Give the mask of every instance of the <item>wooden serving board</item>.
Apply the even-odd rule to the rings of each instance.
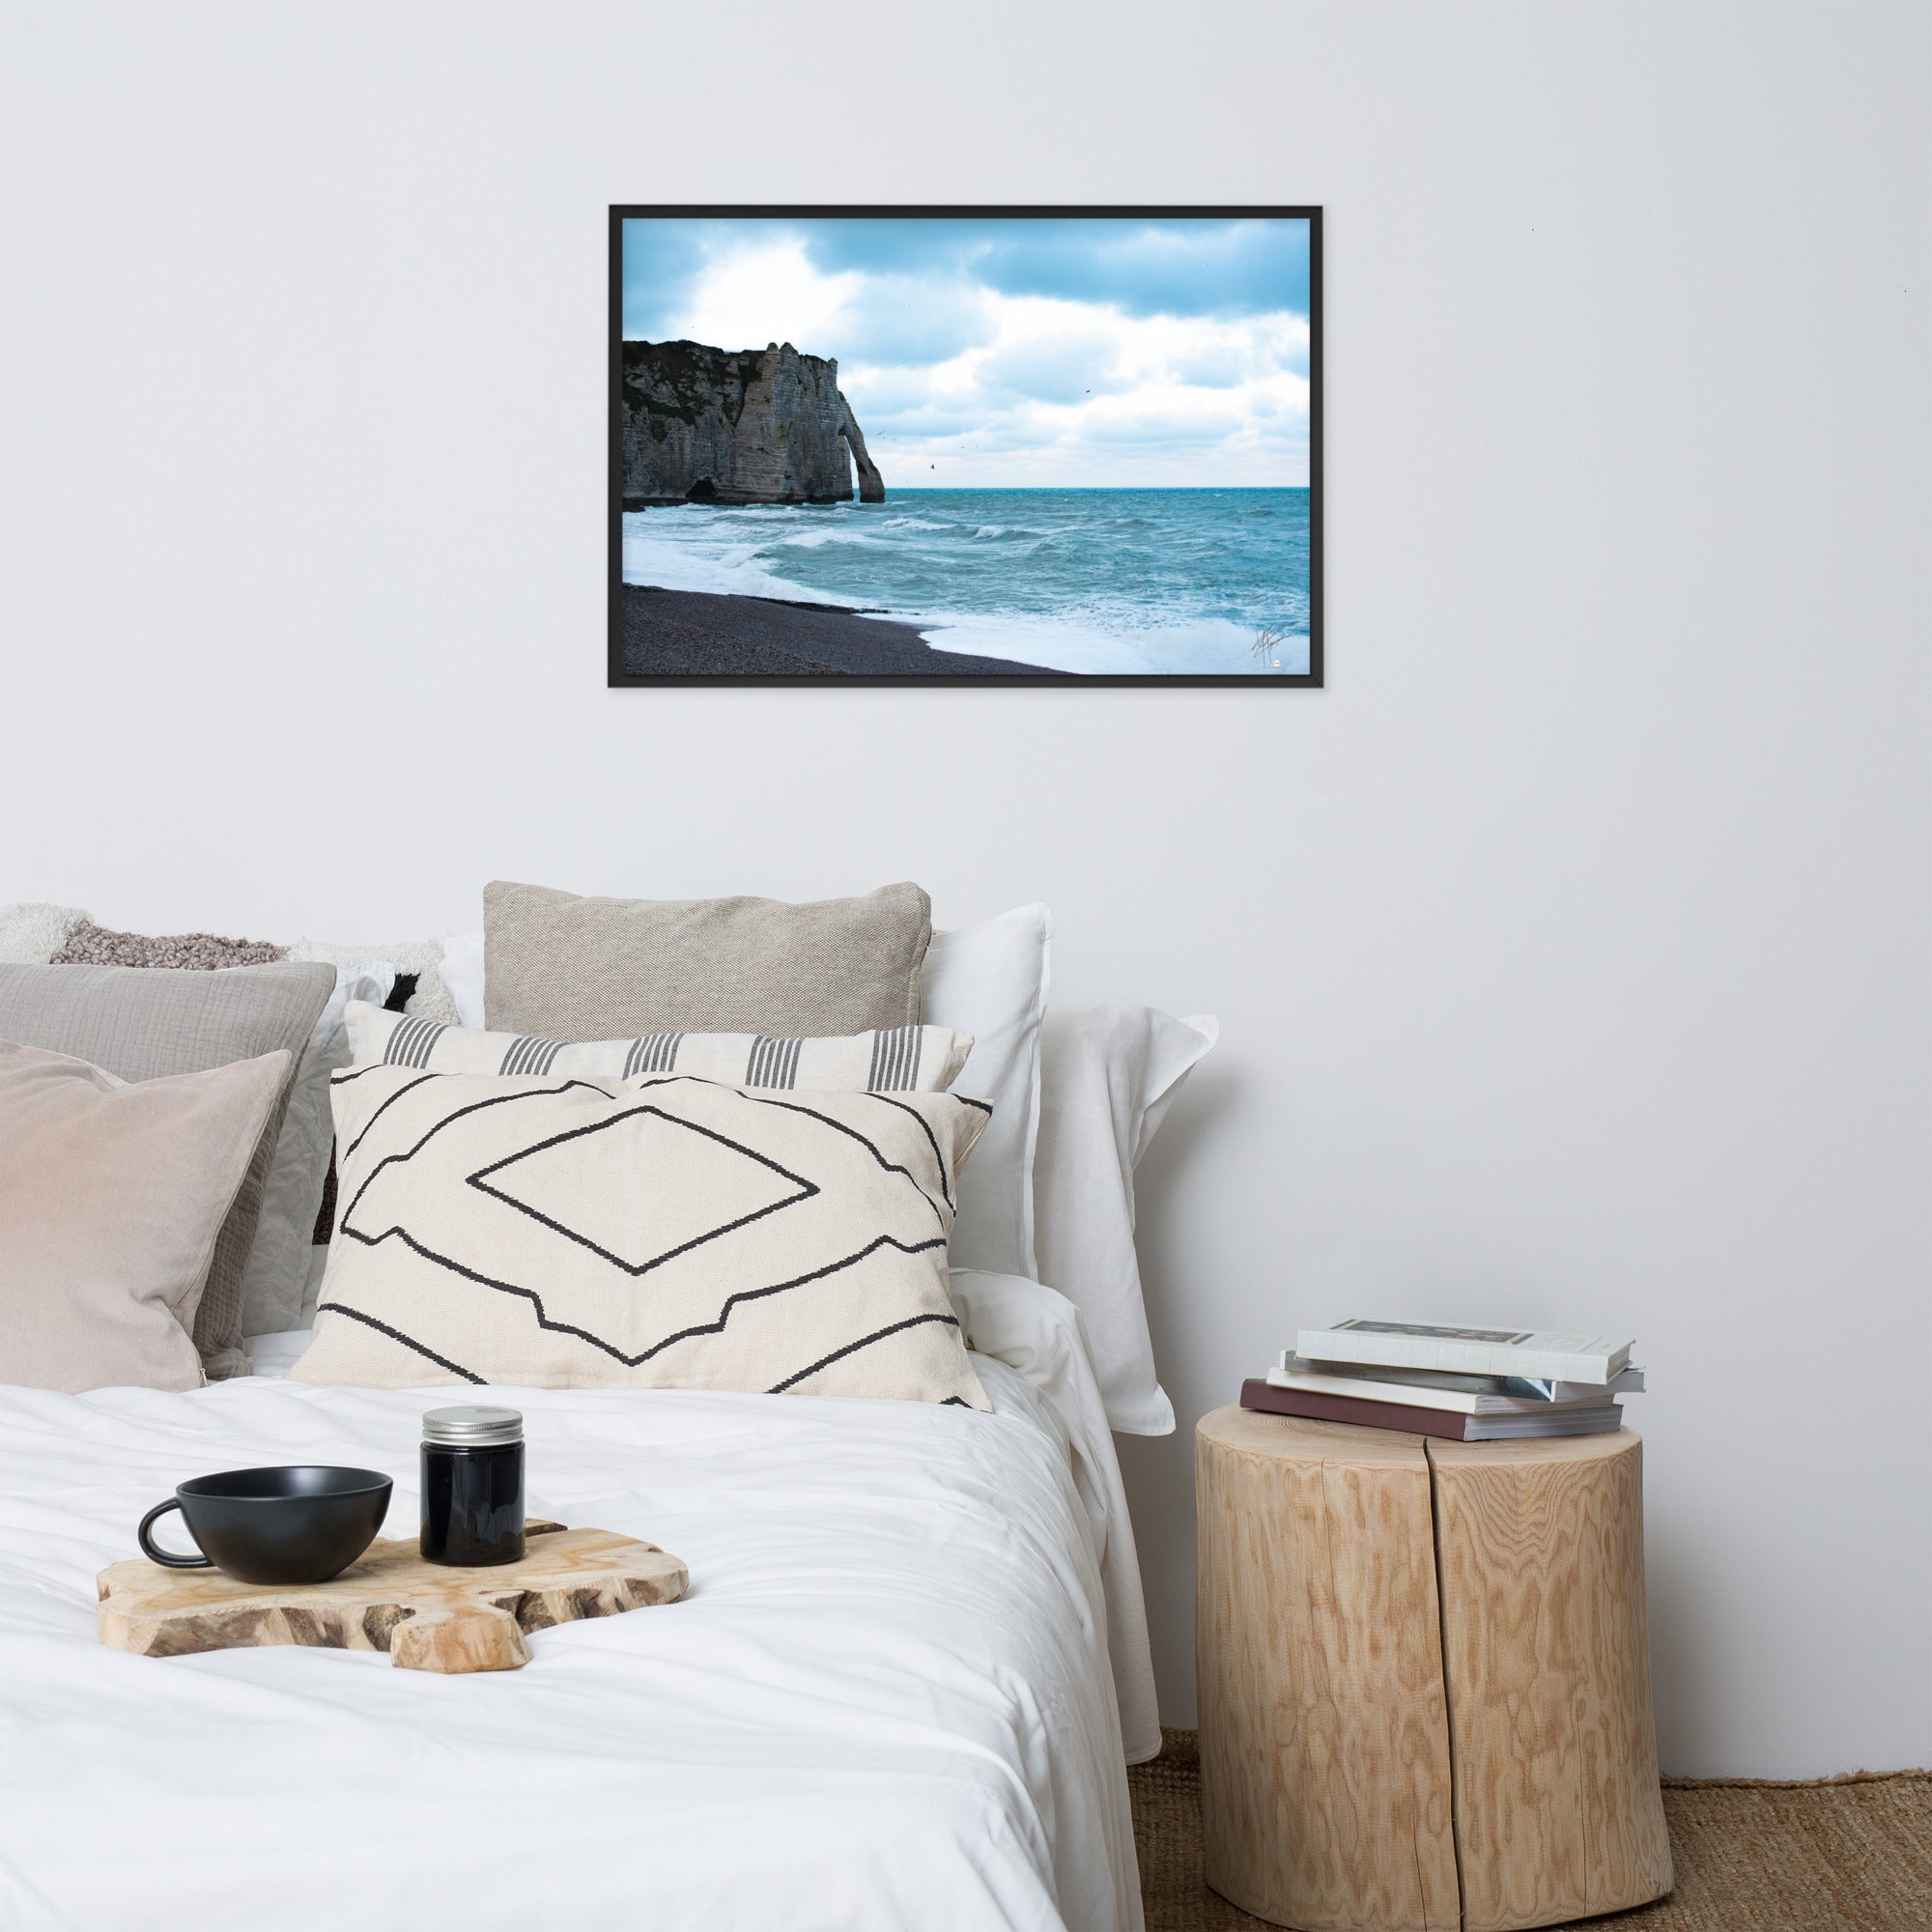
[[[526,1554],[520,1562],[486,1568],[456,1568],[424,1562],[414,1540],[377,1540],[358,1561],[327,1583],[270,1587],[239,1582],[217,1570],[176,1571],[138,1558],[114,1564],[98,1577],[99,1639],[112,1647],[146,1656],[175,1656],[226,1648],[290,1644],[386,1652],[398,1666],[453,1674],[517,1668],[531,1659],[526,1633],[677,1600],[689,1584],[685,1564],[652,1546],[599,1530],[532,1523],[526,1526]]]

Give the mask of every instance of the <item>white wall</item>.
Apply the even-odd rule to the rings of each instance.
[[[1925,617],[1928,13],[1919,5],[1122,6],[538,8],[14,6],[0,19],[0,896],[80,901],[109,923],[383,938],[473,925],[491,875],[644,895],[833,895],[917,875],[952,923],[1037,895],[1057,907],[1061,990],[1220,1011],[1225,1039],[1149,1161],[1145,1232],[1158,1345],[1184,1423],[1232,1395],[1299,1323],[1360,1310],[1629,1325],[1642,1340],[1657,1704],[1667,1770],[1784,1776],[1932,1762],[1927,1666],[1927,628]],[[1321,201],[1328,216],[1330,686],[1326,692],[604,690],[605,204],[653,199]],[[1189,1436],[1128,1446],[1170,1721],[1191,1722]]]

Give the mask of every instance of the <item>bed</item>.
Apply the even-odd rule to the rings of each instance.
[[[1142,1918],[1123,1765],[1158,1747],[1138,1574],[1105,1416],[1072,1304],[1030,1281],[958,1270],[953,1287],[992,1413],[917,1403],[680,1391],[503,1390],[526,1416],[531,1513],[655,1541],[688,1562],[693,1585],[682,1603],[543,1633],[525,1670],[452,1680],[394,1669],[380,1655],[262,1648],[156,1661],[108,1651],[96,1641],[94,1576],[130,1551],[137,1518],[185,1474],[289,1459],[373,1465],[397,1482],[387,1533],[409,1535],[415,1521],[417,1417],[450,1391],[307,1386],[278,1378],[293,1350],[257,1343],[254,1374],[190,1392],[0,1390],[0,1699],[10,1747],[0,1756],[0,1922],[14,1932],[58,1927],[232,1928],[656,1926],[827,1929],[1139,1928]]]
[[[1133,1932],[1143,1923],[1124,1770],[1160,1747],[1139,1573],[1110,1430],[1166,1431],[1133,1248],[1133,1163],[1213,1027],[1127,1008],[1048,1011],[1050,915],[1037,903],[937,935],[916,886],[811,906],[719,899],[687,934],[683,902],[593,900],[497,883],[497,938],[374,950],[91,932],[80,952],[62,908],[0,908],[0,1929],[547,1928],[570,1925]],[[134,1551],[134,1525],[185,1477],[261,1463],[347,1463],[394,1478],[387,1534],[414,1534],[420,1417],[471,1384],[524,1411],[531,1515],[658,1543],[690,1566],[680,1602],[541,1632],[524,1669],[457,1678],[396,1669],[380,1654],[287,1647],[139,1658],[98,1642],[95,1577]],[[707,965],[719,924],[757,926]],[[839,931],[802,972],[800,932]]]

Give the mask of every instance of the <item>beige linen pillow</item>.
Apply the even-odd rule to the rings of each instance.
[[[80,1059],[128,1082],[197,1072],[284,1050],[285,1079],[220,1232],[194,1319],[194,1335],[206,1374],[213,1379],[249,1373],[241,1345],[244,1275],[295,1070],[335,983],[334,969],[322,965],[287,962],[211,972],[156,971],[128,967],[0,963],[0,1038]]]
[[[930,938],[930,903],[923,891],[910,883],[888,886],[863,897],[800,904],[748,897],[668,902],[581,896],[539,887],[495,881],[485,891],[485,1019],[490,1029],[564,1040],[595,1040],[666,1032],[762,1034],[777,1037],[835,1037],[919,1024],[921,969]]]
[[[185,1391],[205,1379],[191,1330],[219,1233],[288,1077],[290,1055],[282,1050],[211,1070],[130,1083],[70,1056],[0,1041],[0,1381],[72,1392],[112,1385]]]
[[[986,1120],[984,1107],[942,1093],[772,1093],[674,1075],[625,1080],[443,1075],[382,1064],[334,1076],[341,1208],[310,1347],[289,1373],[296,1381],[408,1388],[457,1381],[553,1387],[679,1387],[879,1397],[988,1407],[948,1294],[947,1252],[960,1166]]]

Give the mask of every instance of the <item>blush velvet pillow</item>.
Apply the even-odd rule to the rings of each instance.
[[[282,1092],[291,1057],[285,1049],[205,1071],[129,1083],[71,1056],[0,1041],[0,1382],[71,1392],[114,1385],[185,1391],[205,1379],[191,1330],[219,1234]]]
[[[195,1339],[210,1379],[249,1373],[242,1343],[244,1283],[294,1073],[336,983],[333,968],[287,962],[213,971],[159,971],[125,967],[0,963],[0,1038],[83,1061],[129,1082],[199,1072],[282,1050],[288,1074],[221,1230],[195,1317]]]
[[[347,997],[386,1000],[398,972],[373,953],[352,968],[332,968],[335,983],[303,1044],[289,1031],[264,1033],[253,993],[235,998],[228,979],[175,987],[145,1031],[158,1054],[125,1055],[145,1030],[138,1020],[125,1041],[76,1029],[82,1010],[48,1026],[47,1005],[74,983],[105,1009],[120,1001],[115,978],[72,974],[0,976],[0,1037],[77,1056],[128,1079],[188,1071],[287,1046],[297,1065],[284,1114],[261,1173],[253,1236],[243,1254],[239,1234],[249,1218],[250,1183],[244,1182],[200,1306],[204,1365],[212,1376],[245,1373],[247,1364],[235,1345],[242,1339],[292,1327],[299,1320],[311,1237],[330,1168],[327,1074],[348,1060],[341,1011]],[[281,961],[288,948],[200,933],[162,937],[105,930],[81,909],[45,904],[0,906],[0,962],[43,967],[98,964],[193,975],[229,967]],[[201,1025],[181,1004],[220,1011],[232,999],[237,1029],[212,1038],[213,1054],[183,1062],[166,1058],[171,1042]],[[313,965],[272,976],[282,983],[321,982]]]
[[[289,1373],[294,1381],[412,1388],[460,1381],[584,1388],[697,1388],[889,1398],[988,1408],[948,1293],[947,1253],[961,1164],[984,1123],[985,1108],[944,1093],[773,1092],[669,1074],[612,1080],[444,1074],[383,1063],[334,1076],[340,1208],[311,1346]]]

